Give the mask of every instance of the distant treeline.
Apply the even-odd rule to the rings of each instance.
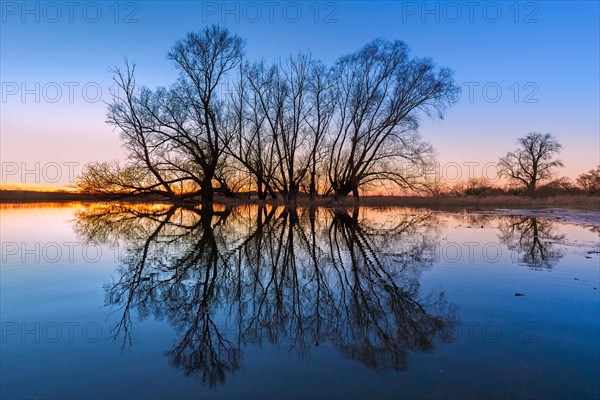
[[[580,175],[575,181],[567,177],[562,177],[554,179],[547,179],[543,184],[536,186],[533,192],[528,191],[523,185],[512,185],[498,186],[483,178],[476,178],[454,184],[449,184],[442,182],[438,182],[430,187],[430,193],[435,196],[451,196],[455,197],[474,196],[499,196],[508,195],[517,196],[525,194],[534,197],[543,197],[573,195],[600,195],[600,165],[594,169]]]
[[[107,196],[92,194],[59,191],[55,192],[43,191],[17,190],[0,190],[0,203],[10,203],[33,202],[54,202],[97,201],[102,200],[107,198]]]

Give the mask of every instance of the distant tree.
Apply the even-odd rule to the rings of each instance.
[[[420,191],[421,194],[433,196],[439,196],[446,195],[450,194],[451,188],[449,184],[444,180],[440,173],[434,170],[433,173],[426,173],[425,176],[424,183]]]
[[[468,196],[482,196],[501,195],[505,192],[500,188],[492,186],[488,180],[484,178],[472,178],[467,181],[463,191],[461,195]]]
[[[586,173],[581,174],[577,179],[577,184],[586,192],[590,194],[600,194],[600,164],[595,168]]]
[[[546,180],[552,177],[554,168],[563,166],[562,161],[553,159],[562,150],[562,145],[549,133],[541,134],[543,133],[532,132],[517,141],[520,147],[513,152],[509,152],[499,160],[498,171],[499,175],[507,178],[512,182],[524,188],[526,193],[531,194],[535,191],[537,186],[540,181]]]
[[[579,191],[579,188],[576,187],[568,177],[562,177],[550,181],[538,187],[536,191],[539,194],[543,196],[547,196],[569,194],[575,193]]]

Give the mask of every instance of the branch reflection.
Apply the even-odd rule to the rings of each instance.
[[[523,216],[510,216],[501,218],[498,226],[499,232],[499,240],[503,243],[510,249],[515,251],[520,262],[532,268],[538,269],[545,268],[551,268],[564,256],[563,251],[555,244],[564,241],[566,235],[557,233],[556,223],[547,219],[539,220],[535,218]]]
[[[77,215],[76,231],[89,242],[118,241],[124,251],[117,280],[106,285],[106,302],[121,316],[112,333],[124,343],[131,343],[133,311],[142,319],[150,317],[168,321],[178,332],[176,344],[166,353],[173,365],[213,386],[225,381],[227,374],[240,369],[244,346],[267,343],[286,346],[292,354],[306,358],[321,343],[333,344],[346,356],[374,369],[406,370],[408,353],[412,351],[432,351],[437,340],[450,340],[458,319],[457,309],[445,299],[443,292],[421,295],[419,289],[420,272],[435,260],[435,242],[433,238],[437,217],[424,214],[394,216],[369,215],[365,210],[335,210],[320,208],[297,209],[251,206],[208,210],[170,206],[138,206],[112,205],[83,211]]]

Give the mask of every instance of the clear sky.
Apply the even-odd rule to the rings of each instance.
[[[560,157],[566,165],[560,174],[574,177],[600,164],[599,1],[486,2],[482,1],[432,2],[413,1],[351,2],[347,1],[153,2],[78,1],[74,2],[1,2],[0,60],[2,88],[0,149],[3,184],[58,186],[66,184],[87,162],[123,159],[117,132],[104,122],[111,83],[110,67],[123,65],[124,56],[137,63],[137,82],[151,87],[173,83],[177,73],[165,55],[176,40],[211,23],[220,23],[247,40],[247,58],[272,60],[305,50],[328,64],[377,37],[405,40],[415,55],[432,58],[438,65],[452,68],[463,91],[460,103],[448,110],[444,121],[423,120],[420,133],[435,146],[443,175],[447,178],[482,176],[484,164],[496,162],[499,156],[514,148],[516,139],[531,131],[552,132],[565,147]],[[487,171],[488,178],[496,175],[493,165]]]

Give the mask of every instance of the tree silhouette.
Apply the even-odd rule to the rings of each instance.
[[[408,46],[404,42],[379,39],[369,43],[357,52],[339,59],[333,69],[335,109],[335,124],[328,163],[328,178],[337,199],[352,192],[355,198],[359,196],[358,188],[374,182],[392,182],[401,188],[414,187],[423,176],[431,156],[431,146],[421,140],[417,133],[419,112],[429,115],[434,113],[441,117],[445,108],[454,103],[459,88],[454,84],[451,70],[437,69],[430,59],[410,58]]]
[[[596,194],[600,193],[600,165],[594,169],[582,174],[577,178],[577,182],[580,187],[587,193],[592,194]]]
[[[403,188],[419,188],[432,158],[432,147],[420,138],[417,132],[419,116],[434,114],[442,118],[444,110],[455,102],[458,90],[450,70],[436,67],[430,59],[410,58],[407,44],[399,41],[374,40],[355,53],[340,58],[333,67],[328,67],[305,52],[273,63],[244,61],[244,41],[226,29],[214,25],[192,33],[175,43],[168,56],[179,72],[179,79],[171,86],[152,89],[136,84],[135,65],[126,60],[125,68],[113,70],[116,87],[113,102],[109,104],[107,122],[119,131],[128,158],[125,163],[107,162],[88,165],[76,182],[79,190],[90,193],[135,195],[142,194],[165,197],[173,202],[192,201],[199,196],[204,205],[212,204],[215,191],[229,195],[247,185],[249,191],[256,190],[260,200],[281,195],[288,205],[294,206],[302,189],[314,200],[318,194],[332,194],[337,200],[351,193],[358,199],[359,189],[390,183]]]
[[[563,146],[549,133],[544,134],[535,132],[531,132],[524,137],[518,139],[519,148],[513,152],[509,152],[499,160],[498,171],[499,175],[506,177],[513,182],[522,186],[527,193],[531,194],[535,191],[537,184],[541,181],[551,178],[553,174],[553,169],[564,166],[560,160],[554,160],[555,155],[559,153]]]

